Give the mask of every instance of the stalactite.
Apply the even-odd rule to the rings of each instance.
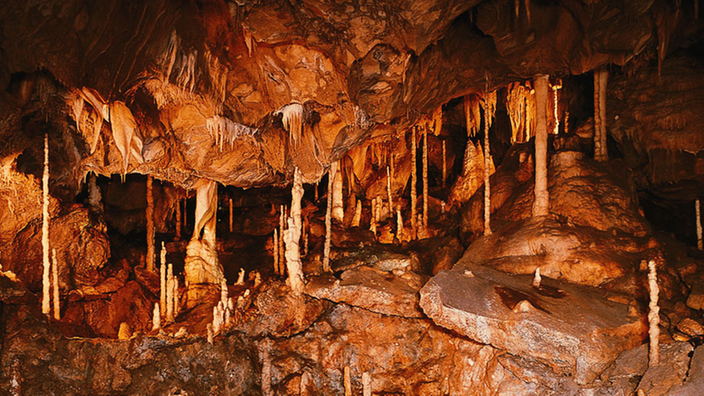
[[[135,154],[135,159],[140,163],[144,162],[141,155],[142,141],[135,133],[137,128],[137,123],[129,108],[122,101],[115,101],[110,106],[110,122],[114,141],[123,159],[123,180],[127,171],[131,154]],[[137,145],[138,150],[133,150],[133,143]]]
[[[332,162],[328,174],[328,178],[327,201],[325,223],[326,230],[325,239],[323,261],[323,271],[330,272],[330,265],[329,260],[332,226],[332,199],[333,181],[337,168]]]
[[[319,199],[319,186],[317,181],[316,181],[314,189],[314,200],[316,203]]]
[[[390,157],[389,162],[391,178],[393,180],[395,176],[395,154],[392,153]]]
[[[291,103],[282,107],[276,114],[282,114],[282,123],[284,128],[289,134],[290,141],[293,147],[297,147],[301,138],[303,126],[303,116],[304,110],[302,105],[298,103]]]
[[[530,4],[530,0],[524,0],[525,3],[526,15],[529,26],[531,23],[531,15]]]
[[[58,270],[58,261],[56,255],[56,249],[52,249],[52,278],[53,300],[53,306],[54,314],[53,316],[56,321],[60,320],[60,304],[59,293]]]
[[[295,294],[301,295],[304,286],[303,279],[302,263],[300,257],[299,245],[300,241],[302,224],[301,217],[301,203],[304,192],[301,173],[299,169],[295,167],[292,189],[292,201],[290,215],[288,222],[288,229],[285,234],[286,250],[286,262],[289,275],[289,284]]]
[[[42,286],[43,284],[42,299],[42,313],[46,315],[50,315],[50,281],[49,277],[50,267],[49,251],[50,253],[49,236],[49,175],[49,151],[48,134],[45,133],[44,142],[44,164],[42,180],[42,195],[43,199],[42,212],[42,237],[43,269]]]
[[[173,265],[169,263],[167,268],[166,289],[166,321],[171,324],[174,320],[174,303],[173,290]]]
[[[536,137],[535,142],[535,197],[532,212],[533,216],[544,216],[549,214],[549,203],[547,173],[547,103],[548,75],[536,75],[534,79],[534,84],[536,93],[537,113]]]
[[[608,160],[606,129],[606,93],[608,77],[608,72],[605,67],[594,70],[594,156],[595,160],[603,162]]]
[[[411,232],[410,240],[416,239],[418,229],[417,218],[417,192],[416,188],[417,184],[417,155],[416,132],[417,127],[413,127],[410,129],[411,133],[411,151],[412,155],[411,166]]]
[[[161,324],[160,311],[159,304],[154,304],[152,323],[153,323],[152,330],[153,331],[159,330],[161,328]]]
[[[650,367],[659,365],[660,360],[659,357],[659,309],[658,303],[659,295],[659,289],[657,281],[657,272],[655,262],[651,259],[648,264],[649,273],[648,274],[649,296],[650,296],[648,317],[649,327],[649,339],[650,343],[649,354],[649,363]]]
[[[428,195],[429,197],[428,178],[428,126],[427,123],[423,131],[423,155],[422,160],[423,194],[423,218],[422,216],[423,227],[428,228]]]
[[[465,116],[467,135],[469,137],[475,137],[480,128],[481,124],[480,103],[476,96],[477,95],[465,95],[463,98],[463,105]]]
[[[155,264],[155,236],[154,213],[153,183],[153,176],[147,176],[146,189],[146,202],[147,204],[145,213],[146,219],[147,243],[147,251],[146,264],[148,272],[153,272],[155,269],[154,262]]]
[[[344,221],[343,190],[343,183],[341,163],[342,162],[338,161],[330,165],[336,169],[333,172],[334,175],[333,180],[333,200],[332,215],[333,219],[341,223]]]
[[[206,128],[221,152],[223,151],[224,144],[227,142],[231,149],[234,147],[235,140],[242,136],[252,136],[258,132],[257,128],[252,128],[248,126],[234,122],[225,117],[216,115],[206,119]]]
[[[699,250],[703,250],[704,244],[702,233],[701,211],[700,208],[700,201],[698,198],[695,202],[695,213],[696,219],[695,217],[696,228],[697,242],[697,246]]]
[[[362,205],[361,200],[357,200],[355,212],[354,216],[351,223],[351,227],[359,227],[360,225],[362,210]]]
[[[510,121],[512,130],[511,143],[528,141],[532,135],[535,123],[535,100],[529,83],[523,84],[516,82],[509,85],[507,91],[506,106]]]
[[[393,214],[393,206],[394,208],[393,202],[391,184],[391,177],[390,166],[387,166],[387,192],[388,198],[389,212]]]
[[[309,223],[308,216],[304,216],[303,231],[303,239],[304,243],[303,254],[304,257],[307,256],[309,249]]]
[[[446,188],[446,179],[447,175],[446,168],[446,142],[444,139],[442,142],[442,188]]]
[[[193,235],[187,246],[184,270],[186,284],[189,285],[187,300],[189,307],[201,300],[203,290],[200,285],[218,285],[223,277],[223,269],[218,260],[216,232],[218,199],[217,194],[217,183],[210,180],[200,179],[196,185],[197,190],[196,197],[195,220]]]

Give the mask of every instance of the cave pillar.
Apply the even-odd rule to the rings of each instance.
[[[549,200],[547,184],[547,111],[548,89],[548,82],[549,76],[545,75],[536,75],[534,78],[534,85],[536,94],[536,118],[535,157],[535,198],[532,210],[533,216],[543,216],[548,215],[549,209]]]
[[[492,116],[489,112],[489,106],[485,106],[484,109],[485,118],[484,127],[484,173],[483,171],[484,179],[484,236],[491,235],[492,233],[490,222],[491,212],[491,190],[490,186],[491,164],[490,148],[489,129],[489,123]]]
[[[49,254],[50,250],[49,239],[49,178],[49,153],[48,134],[45,134],[44,141],[44,164],[42,180],[42,195],[43,199],[42,208],[42,255],[43,259],[42,294],[42,313],[46,315],[50,315],[50,281],[49,277],[50,269],[50,263]]]
[[[155,236],[154,213],[153,184],[153,176],[147,176],[146,189],[146,202],[147,204],[145,212],[146,220],[147,246],[146,267],[149,272],[154,272],[155,268]]]
[[[200,299],[208,287],[219,287],[224,277],[223,269],[218,259],[216,247],[217,197],[217,185],[214,181],[202,180],[196,184],[196,199],[195,222],[193,236],[187,247],[184,271],[187,288],[187,308],[193,307],[198,304]]]

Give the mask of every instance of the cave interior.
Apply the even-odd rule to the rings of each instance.
[[[700,202],[704,195],[704,19],[697,0],[162,0],[144,1],[35,0],[0,4],[0,309],[0,393],[11,395],[631,395],[704,395],[704,265]]]

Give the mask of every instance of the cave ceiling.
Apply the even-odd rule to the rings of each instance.
[[[461,1],[439,0],[373,2],[320,0],[226,1],[222,0],[133,2],[127,1],[38,0],[23,2],[5,2],[0,8],[0,84],[8,88],[0,100],[2,157],[13,158],[24,153],[39,158],[42,136],[47,131],[55,151],[51,160],[59,166],[52,183],[77,186],[88,171],[100,174],[147,173],[188,188],[202,178],[244,188],[285,183],[298,166],[306,182],[319,181],[331,162],[368,138],[388,139],[403,132],[418,120],[454,98],[546,74],[559,77],[583,74],[601,66],[633,68],[653,60],[662,62],[669,53],[701,40],[704,30],[691,11],[694,1],[673,2],[662,0]]]

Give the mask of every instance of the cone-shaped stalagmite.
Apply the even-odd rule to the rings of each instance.
[[[153,180],[152,176],[147,176],[146,189],[146,202],[147,204],[145,213],[146,217],[147,245],[146,267],[149,272],[153,272],[155,268],[154,264],[155,262],[155,245],[154,247],[155,239],[154,212],[153,185]]]
[[[606,126],[606,98],[608,75],[608,71],[604,68],[600,68],[594,71],[594,158],[598,161],[608,161]]]
[[[303,276],[299,245],[300,241],[302,224],[301,217],[301,202],[304,192],[302,181],[302,176],[300,171],[297,167],[294,172],[294,177],[292,189],[292,201],[290,215],[288,222],[288,228],[285,233],[284,238],[286,245],[286,264],[289,276],[289,285],[296,294],[302,293],[303,287]]]
[[[659,294],[659,289],[657,281],[657,269],[654,261],[650,260],[648,264],[649,271],[648,276],[648,280],[649,298],[650,296],[648,317],[649,325],[649,339],[650,343],[649,348],[649,363],[650,367],[658,365],[660,360],[659,357],[659,308],[658,304]]]
[[[42,180],[42,192],[43,196],[42,215],[42,248],[43,258],[42,309],[42,314],[50,315],[50,281],[49,277],[50,269],[50,263],[49,252],[50,252],[49,239],[49,156],[48,133],[44,136],[44,166]]]
[[[549,199],[547,185],[547,105],[548,75],[536,75],[534,78],[534,83],[536,94],[536,106],[537,110],[536,119],[535,158],[535,198],[532,210],[533,216],[543,216],[548,215],[549,209]]]

